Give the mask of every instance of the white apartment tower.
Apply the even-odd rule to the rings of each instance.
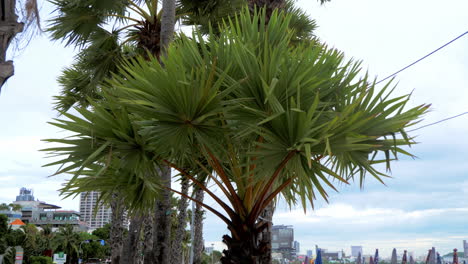
[[[102,227],[107,223],[111,222],[111,210],[108,206],[102,205],[96,207],[97,202],[99,198],[99,192],[95,191],[90,192],[85,192],[81,193],[80,200],[80,212],[81,216],[80,220],[86,222],[88,227],[91,229],[96,229]],[[95,209],[97,209],[97,213],[95,215]]]

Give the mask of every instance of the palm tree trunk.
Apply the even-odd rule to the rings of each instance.
[[[162,198],[156,202],[156,208],[155,219],[153,229],[153,238],[154,264],[165,264],[169,263],[170,250],[171,244],[171,192],[167,189],[162,189]],[[171,174],[169,168],[164,168],[161,174],[162,178],[161,180],[164,187],[171,188]]]
[[[112,220],[111,225],[110,236],[111,258],[112,264],[124,264],[121,261],[121,257],[123,245],[123,237],[124,229],[123,225],[124,219],[124,209],[122,197],[121,199],[118,194],[114,194],[110,205],[112,212]]]
[[[183,243],[186,236],[187,211],[188,204],[188,200],[185,196],[181,196],[179,202],[178,209],[177,228],[172,242],[171,255],[171,264],[178,264],[182,263],[183,251]],[[181,184],[181,191],[183,194],[188,195],[189,183],[188,179],[183,178]]]
[[[266,23],[268,23],[270,17],[275,9],[283,9],[286,5],[286,0],[247,0],[248,2],[249,8],[253,15],[253,13],[254,9],[265,8],[266,10]]]
[[[161,25],[161,42],[160,47],[161,45],[161,51],[163,55],[167,55],[167,48],[169,44],[172,40],[174,33],[175,19],[175,15],[176,5],[175,0],[163,0],[162,10]]]
[[[10,78],[14,73],[14,67],[12,61],[6,61],[6,56],[7,50],[11,42],[14,38],[16,34],[22,32],[24,27],[23,23],[17,23],[18,16],[15,14],[16,10],[16,0],[1,0],[2,5],[1,7],[2,15],[0,21],[0,92],[3,85],[9,77]]]
[[[265,264],[271,264],[272,262],[272,255],[271,257],[272,250],[271,241],[272,243],[271,231],[273,223],[272,224],[273,215],[275,207],[273,202],[271,202],[265,209],[262,213],[261,216],[261,220],[267,223],[267,227],[261,232],[259,240],[262,245],[264,245],[265,249],[264,248],[264,253],[260,258],[260,263]]]
[[[143,224],[143,237],[144,241],[143,248],[144,256],[143,263],[146,264],[152,264],[153,262],[154,257],[153,250],[153,232],[154,218],[154,214],[149,213],[144,217]]]
[[[202,263],[202,259],[204,247],[203,234],[203,218],[204,212],[202,208],[198,203],[196,206],[195,212],[194,227],[194,239],[193,243],[194,251],[193,263],[196,264],[200,264]],[[195,192],[195,200],[202,202],[204,198],[204,194],[203,190],[199,189],[198,188]]]
[[[133,216],[130,222],[129,230],[126,238],[125,241],[122,252],[122,263],[131,264],[136,264],[135,262],[137,253],[137,249],[139,241],[142,222],[143,218],[140,216]]]

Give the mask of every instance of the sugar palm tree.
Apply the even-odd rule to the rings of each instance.
[[[175,0],[164,0],[161,12],[158,8],[158,0],[138,1],[89,1],[85,3],[81,1],[52,1],[57,6],[58,16],[54,18],[49,29],[52,33],[53,38],[67,41],[67,45],[76,45],[84,48],[77,57],[77,62],[70,68],[66,70],[59,80],[63,87],[62,95],[57,97],[56,109],[61,112],[66,111],[75,104],[83,108],[88,106],[86,101],[88,97],[99,99],[97,92],[101,89],[102,81],[113,74],[117,73],[117,68],[124,60],[137,54],[151,54],[158,57],[174,34],[175,14]],[[156,251],[163,253],[155,255],[163,257],[162,263],[165,263],[170,248],[162,248],[161,245],[168,244],[169,235],[167,225],[169,217],[163,214],[155,224],[154,228],[162,232],[155,238],[159,239],[159,243],[153,243]],[[111,244],[113,259],[113,263],[118,263],[119,256],[122,248],[122,224],[114,221]],[[123,220],[119,213],[124,206],[114,202],[121,198],[112,200],[114,220]],[[166,198],[156,204],[160,210],[155,213],[165,212],[169,206]],[[110,31],[105,27],[116,20],[120,23],[121,27]],[[164,174],[166,181],[170,187],[170,175]],[[129,13],[135,13],[137,18],[131,17]],[[118,40],[123,34],[125,37],[123,41]],[[165,197],[169,196],[167,190]]]
[[[66,155],[55,164],[68,164],[59,172],[71,172],[75,174],[66,187],[72,193],[88,184],[97,184],[111,189],[120,184],[128,187],[123,194],[133,207],[143,206],[147,201],[144,197],[160,188],[168,188],[158,182],[159,167],[168,166],[189,179],[219,205],[221,211],[187,196],[220,218],[231,232],[222,238],[228,249],[224,251],[223,263],[259,263],[267,245],[258,240],[259,234],[267,224],[258,217],[267,206],[281,195],[290,205],[299,203],[306,209],[319,197],[327,199],[327,189],[336,190],[336,184],[358,180],[362,185],[368,174],[381,182],[386,175],[374,166],[380,163],[388,165],[399,155],[412,155],[401,148],[414,142],[404,130],[415,123],[429,106],[423,105],[405,110],[409,96],[392,97],[388,84],[379,90],[366,75],[359,79],[360,69],[358,63],[344,61],[343,54],[318,42],[299,45],[291,45],[293,35],[289,29],[291,17],[273,12],[267,21],[266,11],[252,14],[246,9],[237,20],[233,21],[217,36],[209,36],[213,41],[207,42],[201,34],[194,34],[191,39],[183,37],[170,47],[168,52],[172,55],[162,59],[163,67],[156,58],[135,60],[128,64],[109,82],[107,91],[100,94],[105,100],[90,103],[93,109],[78,109],[80,115],[64,114],[68,119],[58,119],[52,124],[72,132],[76,137],[47,140],[69,145],[47,149],[53,155]],[[223,195],[216,195],[194,176],[203,173],[216,185]]]

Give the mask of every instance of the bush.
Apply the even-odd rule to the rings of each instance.
[[[31,259],[31,264],[52,264],[52,258],[44,256],[32,256]]]

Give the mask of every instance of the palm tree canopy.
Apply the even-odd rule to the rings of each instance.
[[[427,104],[405,109],[409,96],[393,97],[390,82],[379,90],[367,75],[362,75],[358,62],[346,61],[342,53],[318,42],[292,45],[293,33],[290,29],[291,16],[274,12],[266,26],[264,11],[252,14],[245,8],[240,16],[227,22],[228,26],[217,36],[209,36],[207,42],[200,32],[189,38],[183,36],[168,48],[170,56],[162,59],[164,68],[157,59],[137,59],[128,64],[111,80],[99,103],[91,102],[92,108],[79,110],[80,115],[66,114],[67,119],[58,119],[51,123],[75,134],[72,138],[46,140],[68,145],[45,150],[64,158],[48,165],[68,164],[57,173],[70,172],[76,174],[69,184],[68,192],[79,192],[76,182],[83,181],[105,191],[115,187],[103,184],[110,181],[108,170],[120,170],[118,182],[128,182],[133,189],[125,191],[129,200],[136,201],[158,186],[155,166],[169,165],[205,190],[225,210],[224,214],[204,205],[230,225],[239,221],[255,222],[262,209],[280,194],[291,204],[300,202],[305,208],[318,197],[327,198],[327,188],[335,189],[336,184],[357,180],[362,184],[367,174],[381,181],[386,175],[375,166],[383,162],[389,170],[390,161],[400,155],[411,155],[400,147],[414,143],[404,130],[415,123],[428,109]],[[227,199],[215,195],[192,176],[202,171],[218,186]]]

